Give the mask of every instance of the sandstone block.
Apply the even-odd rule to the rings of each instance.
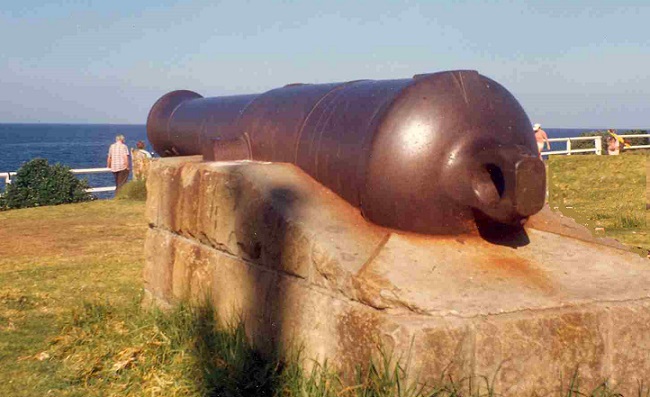
[[[179,194],[175,197],[176,201],[176,208],[172,212],[176,212],[175,222],[171,225],[172,230],[176,231],[180,234],[192,237],[196,237],[198,208],[200,194],[201,180],[200,171],[195,167],[184,167],[180,168],[179,172],[175,175],[174,181],[177,189],[181,190],[183,194]]]
[[[565,312],[541,313],[524,316],[503,316],[478,323],[476,332],[475,373],[496,379],[495,387],[508,395],[523,395],[533,390],[539,395],[562,394],[574,375],[578,374],[583,386],[590,390],[603,380],[606,372],[606,346],[608,335],[605,312],[594,310],[573,310]]]
[[[147,219],[151,226],[146,243],[145,287],[150,300],[170,303],[211,298],[222,321],[244,320],[250,338],[264,351],[284,354],[301,347],[305,359],[327,360],[349,378],[355,365],[365,365],[381,345],[409,367],[414,380],[433,383],[445,374],[457,380],[482,376],[495,380],[496,390],[505,397],[559,392],[576,372],[587,389],[608,378],[626,392],[636,391],[636,379],[650,380],[650,268],[646,259],[585,235],[583,229],[547,214],[531,222],[514,245],[478,235],[448,236],[424,236],[389,230],[367,223],[356,209],[291,165],[247,162],[204,163],[191,159],[163,159],[153,164],[148,181]]]
[[[650,320],[650,299],[630,304],[622,303],[613,304],[608,308],[611,313],[611,320],[612,330],[610,338],[611,360],[611,377],[612,381],[624,395],[637,395],[637,383],[641,382],[648,386],[650,370],[650,334],[649,330]]]
[[[201,156],[192,156],[194,157],[176,158],[166,158],[152,163],[147,182],[147,207],[145,214],[148,223],[169,230],[178,230],[177,217],[181,216],[179,212],[179,193],[183,188],[180,182],[181,169],[186,168],[189,163],[200,161]]]
[[[148,229],[147,236],[145,242],[145,265],[143,271],[144,286],[146,290],[150,292],[155,299],[171,302],[173,297],[172,290],[173,269],[174,261],[174,250],[175,246],[171,235],[167,232],[155,229]]]
[[[196,211],[197,226],[196,235],[199,240],[209,245],[231,254],[237,253],[239,249],[235,235],[235,229],[237,214],[236,209],[240,200],[238,182],[240,178],[235,170],[230,168],[213,170],[201,167],[200,186],[200,192],[196,199],[198,203]]]
[[[147,206],[147,219],[150,224],[201,241],[218,249],[269,268],[276,269],[304,278],[314,277],[317,282],[328,283],[327,269],[324,276],[319,272],[320,266],[312,273],[312,251],[327,252],[329,259],[337,261],[338,265],[349,277],[366,262],[386,234],[382,229],[368,225],[358,212],[351,208],[332,193],[309,178],[297,168],[280,165],[234,162],[213,164],[199,163],[193,157],[185,163],[163,159],[153,166],[148,182],[149,200]],[[321,235],[317,246],[312,245],[314,235]],[[349,290],[347,280],[341,288]]]
[[[384,345],[400,355],[401,360],[404,365],[408,365],[411,377],[419,382],[434,382],[441,379],[459,381],[473,376],[475,331],[471,321],[455,318],[444,318],[434,319],[417,316],[396,316],[387,318],[386,324],[382,329],[384,336]]]
[[[204,251],[207,259],[212,261],[214,268],[212,275],[212,286],[211,297],[214,305],[218,310],[219,315],[223,322],[227,323],[237,319],[243,320],[250,334],[263,334],[262,330],[266,329],[269,325],[265,320],[268,316],[266,312],[268,308],[268,297],[277,283],[277,274],[241,260],[223,255],[216,251]]]
[[[213,266],[211,266],[211,262],[215,259],[207,254],[207,247],[178,235],[171,235],[171,242],[174,247],[174,252],[172,276],[172,291],[174,299],[178,301],[186,300],[195,301],[204,299],[211,289]]]

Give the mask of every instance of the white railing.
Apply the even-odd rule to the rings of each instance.
[[[569,155],[579,153],[594,153],[598,155],[602,155],[603,146],[602,136],[592,136],[588,137],[579,137],[557,138],[551,138],[547,140],[550,142],[566,142],[566,149],[562,150],[542,151],[542,156],[549,155],[562,154]],[[577,149],[572,149],[571,141],[594,141],[594,148]],[[628,135],[617,135],[623,139],[632,138],[645,138],[650,139],[650,134],[632,134]],[[637,149],[650,149],[650,144],[645,145],[640,145],[626,146],[624,150]]]
[[[74,174],[81,174],[104,173],[109,173],[112,171],[108,168],[87,168],[85,169],[71,169],[70,171]],[[107,192],[115,190],[115,186],[108,186],[104,187],[96,187],[85,190],[90,193]],[[12,179],[16,174],[16,172],[0,172],[0,179],[4,179],[6,184],[10,184]]]
[[[631,134],[629,135],[618,135],[621,137],[625,139],[626,138],[644,138],[648,139],[650,138],[650,134]],[[625,150],[632,149],[650,149],[650,143],[646,145],[635,145],[627,147],[625,147]]]

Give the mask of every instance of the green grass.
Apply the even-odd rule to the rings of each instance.
[[[552,207],[575,219],[593,232],[598,231],[595,235],[612,237],[632,247],[638,247],[646,251],[650,250],[650,232],[646,207],[646,155],[633,153],[628,153],[620,156],[553,156],[548,160],[549,203]]]
[[[59,334],[62,327],[82,300],[125,302],[138,300],[141,292],[142,246],[146,229],[142,213],[144,204],[135,202],[96,201],[87,203],[0,212],[0,317],[0,396],[23,396],[44,395],[50,390],[58,390],[66,387],[65,379],[59,376],[61,363],[43,358],[49,350],[51,340]]]
[[[227,326],[218,325],[213,307],[206,306],[200,307],[180,306],[166,313],[145,310],[136,304],[118,307],[105,303],[84,303],[75,309],[57,337],[51,339],[48,354],[50,362],[61,362],[58,369],[59,387],[48,389],[49,394],[70,396],[133,395],[208,396],[249,396],[384,397],[401,396],[462,397],[497,396],[490,378],[481,377],[456,380],[448,379],[442,374],[435,386],[406,382],[407,372],[403,366],[393,360],[393,355],[378,348],[377,359],[356,368],[353,384],[343,384],[338,376],[326,366],[315,364],[309,372],[304,372],[300,355],[296,354],[285,360],[263,356],[249,344],[243,323],[234,322]],[[618,396],[604,383],[587,393],[582,390],[575,375],[560,396],[591,396],[595,397]]]
[[[144,202],[129,200],[107,200],[87,203],[0,212],[0,364],[0,396],[324,396],[328,397],[397,396],[477,397],[499,395],[492,387],[491,377],[450,379],[443,374],[435,374],[439,381],[431,385],[407,383],[407,370],[390,353],[377,348],[376,360],[359,367],[351,378],[354,382],[344,384],[328,366],[313,363],[296,353],[283,360],[262,355],[249,344],[243,324],[234,321],[228,326],[217,326],[213,308],[182,306],[166,313],[141,307],[142,289],[143,245],[146,226],[143,216]],[[575,379],[559,396],[615,396],[605,384],[593,391],[583,391]]]
[[[135,200],[142,201],[146,201],[146,197],[147,193],[146,188],[146,180],[136,180],[134,179],[125,184],[120,190],[116,198],[119,199]]]

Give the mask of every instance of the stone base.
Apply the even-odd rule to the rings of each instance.
[[[367,362],[378,344],[409,361],[410,374],[425,382],[439,379],[443,372],[457,379],[472,376],[495,376],[495,388],[503,395],[516,396],[557,392],[562,384],[566,386],[577,369],[585,389],[607,379],[624,393],[636,392],[637,380],[650,381],[650,269],[648,261],[623,249],[614,241],[597,241],[583,228],[546,210],[534,219],[516,244],[491,243],[479,236],[453,236],[435,237],[396,232],[366,222],[357,210],[292,165],[248,162],[205,163],[196,157],[163,159],[154,163],[148,177],[147,219],[151,227],[146,242],[145,288],[152,301],[172,304],[185,300],[211,299],[224,322],[241,315],[253,342],[263,350],[282,352],[291,347],[302,346],[304,357],[336,364],[343,374],[350,374],[355,365]]]

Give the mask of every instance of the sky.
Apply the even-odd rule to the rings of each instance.
[[[189,89],[208,97],[261,92],[290,83],[322,83],[363,79],[409,78],[415,74],[458,69],[472,69],[501,83],[518,99],[533,122],[556,128],[650,128],[650,1],[549,1],[333,1],[172,1],[158,0],[64,1],[0,0],[0,122],[53,123],[145,123],[149,109],[159,97],[174,89]]]

